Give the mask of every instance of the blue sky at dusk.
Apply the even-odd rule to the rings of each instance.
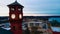
[[[38,14],[42,13],[46,14],[44,13],[51,14],[60,14],[60,0],[17,0],[18,2],[24,6],[24,8],[23,12],[26,13],[38,13]],[[14,2],[16,0],[0,0],[0,8],[1,14],[6,13],[7,15],[9,11],[7,5]]]

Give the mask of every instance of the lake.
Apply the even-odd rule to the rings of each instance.
[[[51,27],[54,32],[60,32],[60,27]]]

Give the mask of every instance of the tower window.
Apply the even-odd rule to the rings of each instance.
[[[14,11],[14,8],[12,8],[10,9]]]
[[[18,10],[21,11],[20,7]]]

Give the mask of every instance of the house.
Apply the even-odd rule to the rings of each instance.
[[[27,24],[28,28],[30,31],[30,33],[33,29],[35,32],[35,28],[37,28],[36,31],[40,31],[46,34],[48,33],[49,34],[49,33],[52,34],[52,31],[50,27],[51,26],[48,20],[49,18],[50,17],[42,16],[25,16],[23,20],[23,22]]]

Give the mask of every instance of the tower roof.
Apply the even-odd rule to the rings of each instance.
[[[16,1],[12,3],[6,6],[19,6],[24,7]]]

